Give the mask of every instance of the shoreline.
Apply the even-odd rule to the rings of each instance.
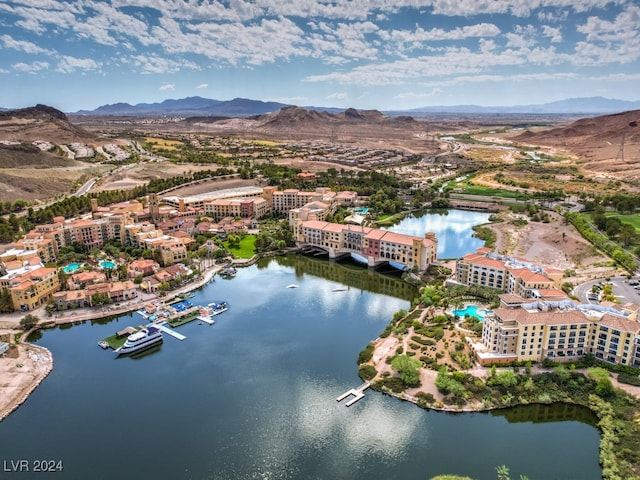
[[[45,347],[24,341],[31,332],[38,329],[114,316],[118,316],[135,311],[145,304],[161,299],[171,299],[177,296],[199,288],[209,283],[224,266],[214,264],[203,272],[202,277],[198,280],[175,290],[162,297],[154,295],[136,299],[118,308],[98,309],[92,308],[85,312],[74,310],[69,314],[53,315],[53,320],[41,319],[38,325],[22,335],[18,343],[11,346],[9,351],[16,349],[17,355],[7,354],[0,359],[0,383],[2,394],[0,398],[0,423],[22,405],[53,369],[54,360],[51,352]],[[0,328],[10,334],[15,333],[19,328],[19,317],[14,315],[17,318],[13,322],[6,320]]]

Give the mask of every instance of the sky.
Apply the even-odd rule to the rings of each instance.
[[[426,106],[457,105],[507,106],[545,103],[569,98],[599,96],[623,100],[640,101],[640,0],[217,0],[0,0],[0,108],[23,108],[41,103],[69,112],[122,102],[137,104],[196,96],[225,101],[238,97],[297,105],[386,110],[402,110]]]

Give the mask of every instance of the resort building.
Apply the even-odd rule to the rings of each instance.
[[[156,261],[149,259],[137,259],[128,264],[127,273],[128,278],[134,278],[140,276],[146,276],[151,275],[160,269],[159,265]]]
[[[349,191],[336,192],[332,191],[327,187],[321,187],[312,192],[302,191],[295,189],[287,189],[283,191],[271,190],[265,192],[265,197],[270,200],[273,212],[281,214],[288,214],[289,210],[300,208],[313,202],[321,202],[327,205],[329,213],[334,213],[339,205],[349,206],[354,205],[357,199],[357,193]]]
[[[86,271],[70,275],[66,283],[68,289],[73,290],[85,288],[89,285],[97,283],[101,283],[106,281],[106,274],[102,272],[96,271]]]
[[[554,269],[540,267],[517,259],[496,254],[485,248],[480,248],[477,252],[465,255],[456,262],[455,281],[465,285],[475,285],[494,288],[506,293],[514,294],[524,298],[540,298],[543,291],[548,294],[548,290],[557,290],[562,279],[562,272]]]
[[[206,201],[203,208],[205,215],[218,219],[226,217],[251,218],[261,218],[270,212],[270,207],[266,199],[261,198],[244,198],[218,199]]]
[[[84,289],[57,292],[52,295],[54,303],[58,309],[78,308],[94,306],[94,295],[98,294],[102,294],[108,297],[111,303],[115,303],[134,299],[138,297],[138,287],[130,280],[125,281],[109,282],[100,283],[89,285]]]
[[[45,304],[59,288],[59,282],[56,268],[39,267],[34,269],[27,269],[25,272],[9,274],[4,277],[0,278],[0,282],[9,292],[14,310],[25,311],[31,311]]]
[[[634,306],[624,309],[618,309],[596,305],[580,305],[567,300],[558,302],[531,301],[522,298],[518,304],[513,296],[508,296],[507,303],[502,302],[502,307],[490,312],[483,321],[482,344],[474,346],[477,358],[482,365],[529,361],[538,362],[548,358],[557,362],[577,361],[586,354],[592,354],[597,358],[613,364],[619,364],[636,367],[640,365],[640,324],[637,320],[638,307]]]
[[[314,247],[327,251],[331,259],[342,255],[353,254],[366,258],[368,265],[372,267],[385,262],[399,264],[400,267],[409,268],[416,266],[419,270],[424,270],[437,260],[437,241],[434,234],[428,232],[424,238],[354,225],[337,224],[314,220],[296,222],[294,229],[294,237],[299,247]]]
[[[189,196],[169,195],[163,195],[161,199],[164,204],[179,210],[186,210],[190,208],[196,210],[203,211],[205,203],[220,199],[251,198],[261,197],[263,192],[262,187],[256,186],[244,186],[235,188],[218,190]]]

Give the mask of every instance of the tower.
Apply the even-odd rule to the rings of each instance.
[[[151,219],[154,224],[158,222],[159,218],[159,204],[158,197],[156,193],[150,193],[148,197],[148,206],[149,212]]]

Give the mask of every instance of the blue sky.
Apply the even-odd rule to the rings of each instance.
[[[118,102],[137,103],[195,96],[224,100],[240,97],[294,104],[388,110],[435,105],[515,105],[541,103],[575,97],[601,96],[625,100],[640,100],[640,1],[634,0],[289,0],[0,0],[0,108],[20,108],[42,103],[70,112]]]

